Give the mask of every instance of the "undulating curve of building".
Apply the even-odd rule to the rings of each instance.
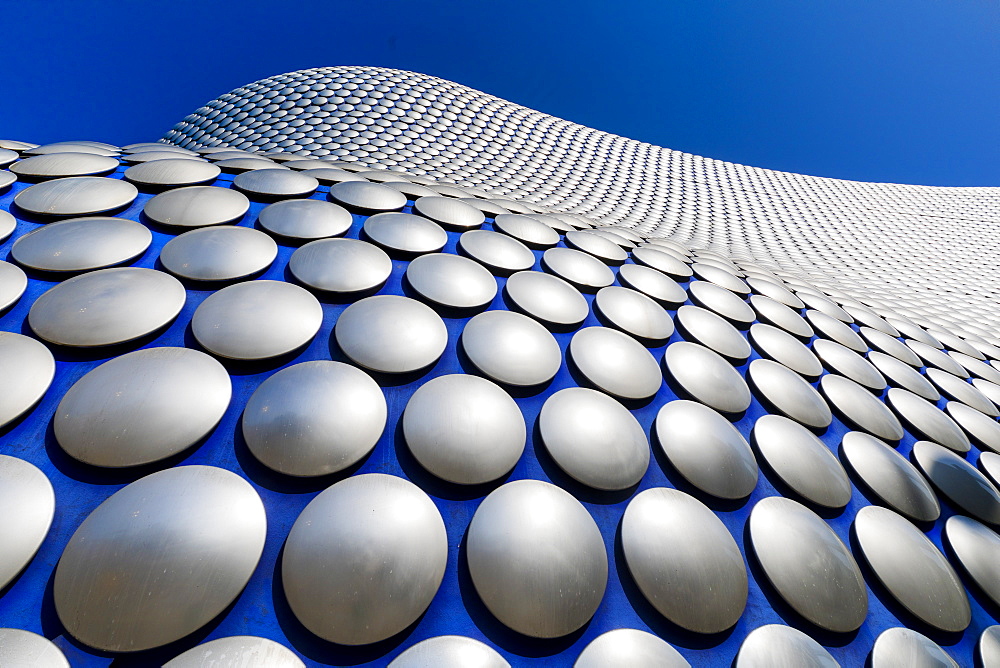
[[[0,594],[0,665],[145,666],[671,666],[1000,665],[1000,302],[993,280],[999,256],[1000,190],[862,183],[784,173],[712,160],[589,129],[432,76],[379,68],[333,67],[289,73],[243,86],[197,109],[157,141],[124,146],[74,139],[47,145],[0,139]]]

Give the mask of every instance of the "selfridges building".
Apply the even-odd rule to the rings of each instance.
[[[334,67],[292,73],[249,84],[204,105],[155,142],[120,147],[86,140],[44,145],[0,140],[0,627],[1,666],[224,666],[387,665],[398,667],[590,666],[1000,666],[1000,321],[1000,190],[860,183],[777,172],[701,158],[582,127],[434,77],[378,68]]]

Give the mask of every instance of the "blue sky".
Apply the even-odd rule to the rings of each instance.
[[[155,139],[194,108],[239,85],[282,72],[326,65],[377,65],[418,71],[450,79],[544,112],[629,137],[706,156],[763,167],[850,179],[946,185],[1000,185],[1000,4],[993,0],[720,0],[613,2],[591,0],[480,2],[373,0],[366,2],[270,2],[23,0],[3,4],[6,40],[0,77],[5,103],[0,114],[0,136],[38,142],[92,138],[119,144]]]

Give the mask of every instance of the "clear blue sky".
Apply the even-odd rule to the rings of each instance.
[[[769,168],[850,179],[948,185],[1000,185],[1000,4],[995,0],[714,0],[453,2],[390,0],[298,2],[246,0],[234,2],[134,0],[11,0],[0,13],[6,39],[0,69],[0,136],[38,142],[92,138],[120,144],[155,139],[194,108],[239,85],[286,71],[326,65],[375,65],[413,70],[447,78],[551,114],[625,136],[702,155]]]

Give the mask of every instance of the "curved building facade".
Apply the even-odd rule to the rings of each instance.
[[[123,146],[76,140],[43,146],[0,139],[0,508],[0,664],[224,666],[785,665],[991,665],[1000,660],[1000,490],[1000,320],[995,283],[1000,190],[859,183],[777,172],[701,158],[590,129],[434,77],[380,68],[336,67],[290,73],[244,86],[202,106],[156,142]]]

